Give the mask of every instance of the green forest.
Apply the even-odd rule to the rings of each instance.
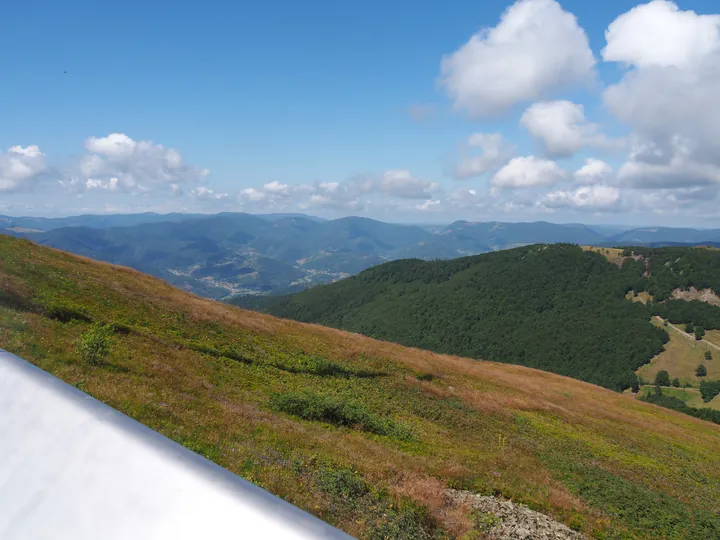
[[[624,253],[642,257],[648,261],[648,269],[649,276],[647,280],[646,289],[654,298],[656,302],[664,301],[671,297],[674,289],[679,288],[684,290],[694,286],[697,290],[708,289],[715,291],[720,291],[720,250],[716,249],[678,247],[656,248],[634,247],[636,248],[626,249]]]
[[[290,296],[256,301],[249,307],[299,321],[318,323],[439,352],[523,365],[566,375],[620,391],[633,386],[637,380],[635,371],[661,351],[669,338],[664,329],[648,324],[652,314],[661,314],[674,322],[689,322],[709,329],[720,328],[720,308],[700,302],[671,301],[645,304],[625,300],[628,292],[650,291],[658,299],[668,298],[676,287],[720,287],[720,251],[692,248],[631,249],[619,267],[601,254],[568,244],[530,246],[447,261],[400,260],[377,266],[348,279]]]
[[[665,331],[647,324],[652,312],[646,305],[625,301],[627,291],[643,289],[644,263],[629,258],[620,269],[600,254],[584,251],[573,244],[531,246],[447,261],[401,260],[374,267],[356,276],[331,285],[318,287],[297,295],[270,301],[264,309],[274,314],[307,322],[315,322],[434,351],[525,365],[577,378],[618,390],[630,387],[636,379],[634,371],[662,349],[669,336]]]

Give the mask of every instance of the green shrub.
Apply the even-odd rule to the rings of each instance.
[[[671,385],[670,377],[668,371],[664,370],[660,370],[656,375],[655,380],[655,384],[659,386],[666,386],[666,387]]]
[[[706,368],[703,364],[699,364],[696,369],[695,373],[698,378],[705,377],[707,374],[707,370]]]
[[[92,322],[92,318],[85,313],[83,309],[66,302],[61,301],[59,302],[54,302],[43,306],[43,311],[46,316],[52,319],[65,323],[73,321],[78,321],[87,323]]]
[[[690,334],[694,333],[695,329],[694,325],[691,323],[687,323],[685,326],[685,332],[689,334]]]
[[[217,358],[224,357],[247,364],[250,364],[254,361],[236,352],[227,346],[224,346],[220,349],[202,344],[191,343],[187,346],[191,350]]]
[[[720,381],[703,381],[700,385],[700,389],[702,397],[704,402],[709,402],[717,396],[720,392]]]
[[[695,338],[697,341],[702,340],[705,334],[705,331],[703,327],[698,326],[694,329]]]
[[[322,467],[316,471],[314,478],[319,488],[333,498],[339,498],[348,501],[359,498],[365,495],[369,492],[369,488],[361,477],[353,470],[346,468]]]
[[[706,350],[704,354],[705,361],[706,360],[711,360],[712,358],[712,353],[710,350]]]
[[[88,363],[92,365],[97,365],[110,353],[110,341],[113,331],[110,326],[99,324],[94,324],[81,338],[78,347],[81,357]]]
[[[672,386],[678,388],[681,386],[679,378],[678,379],[677,377],[672,380]]]
[[[317,394],[310,392],[287,392],[271,394],[270,404],[273,409],[310,421],[320,421],[339,426],[343,426],[392,437],[402,440],[409,440],[413,438],[412,434],[405,426],[383,417],[368,410],[363,404],[335,396]]]
[[[383,376],[383,373],[375,372],[364,370],[355,370],[330,361],[322,357],[312,355],[302,354],[283,361],[279,361],[272,364],[276,368],[292,373],[300,374],[302,373],[326,377],[359,378],[372,378]]]

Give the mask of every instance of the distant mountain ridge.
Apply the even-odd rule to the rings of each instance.
[[[39,243],[96,259],[129,266],[165,279],[177,286],[215,299],[252,294],[286,294],[353,275],[372,266],[396,259],[416,258],[425,260],[450,259],[538,243],[568,243],[609,247],[616,246],[712,245],[720,241],[720,230],[677,229],[662,227],[639,228],[618,232],[618,226],[593,227],[581,224],[556,224],[543,221],[526,223],[456,221],[447,226],[411,225],[388,223],[361,217],[351,217],[329,220],[303,214],[268,214],[224,213],[216,214],[142,214],[88,215],[61,218],[44,218],[0,216],[0,233],[31,239]]]

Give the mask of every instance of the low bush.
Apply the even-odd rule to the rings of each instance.
[[[410,440],[414,437],[407,427],[370,411],[363,404],[336,396],[324,395],[308,392],[285,392],[271,395],[270,404],[273,409],[310,421],[319,421],[369,432],[402,440]]]
[[[704,402],[709,402],[717,396],[720,392],[720,380],[718,381],[705,381],[701,382],[700,387],[701,394]]]
[[[242,363],[249,364],[253,362],[253,360],[246,357],[226,346],[218,349],[217,348],[201,344],[192,343],[187,346],[191,350],[217,358],[223,357],[238,361]]]
[[[92,322],[92,318],[82,309],[69,303],[60,301],[61,302],[54,302],[43,306],[43,313],[49,318],[65,323],[76,321],[88,323]]]
[[[277,368],[292,373],[302,373],[326,377],[359,378],[372,378],[384,375],[383,373],[374,372],[365,370],[355,370],[341,365],[318,356],[302,354],[287,360],[274,362],[272,365]]]
[[[114,331],[110,326],[99,324],[94,324],[81,338],[78,347],[80,354],[85,361],[92,365],[97,365],[110,353],[110,340]]]

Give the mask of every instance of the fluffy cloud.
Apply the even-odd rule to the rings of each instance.
[[[611,62],[621,62],[641,68],[660,67],[664,68],[671,67],[686,69],[707,56],[718,52],[720,24],[720,15],[698,15],[693,11],[681,11],[674,2],[663,0],[654,0],[649,3],[637,6],[613,21],[606,31],[607,46],[602,51],[603,60]]]
[[[215,191],[204,186],[200,186],[195,188],[190,191],[190,194],[194,197],[199,200],[221,200],[226,198],[229,196],[225,193],[219,193]]]
[[[84,187],[88,189],[99,188],[131,192],[144,192],[156,187],[166,187],[171,188],[186,183],[199,182],[208,175],[208,171],[185,164],[182,156],[177,150],[149,141],[135,141],[124,134],[114,133],[102,138],[91,137],[86,140],[85,147],[90,154],[83,157],[78,166],[78,175],[81,181],[73,180],[64,184],[80,188]]]
[[[558,101],[540,102],[533,104],[523,113],[520,122],[540,145],[547,156],[554,157],[569,157],[588,145],[598,147],[609,145],[607,139],[598,132],[598,125],[589,123],[585,117],[583,106],[569,101],[559,100]]]
[[[502,166],[508,162],[513,155],[515,149],[511,146],[506,144],[501,134],[497,133],[488,134],[482,133],[474,133],[467,140],[465,152],[469,149],[475,149],[479,150],[479,155],[465,155],[455,169],[455,177],[458,179],[465,179],[481,175]]]
[[[22,190],[27,188],[43,174],[48,171],[45,161],[45,157],[38,146],[32,145],[27,147],[17,146],[10,147],[7,152],[0,152],[0,192],[13,192]]]
[[[550,208],[567,208],[597,210],[609,210],[615,208],[618,204],[620,200],[620,192],[617,188],[606,186],[583,186],[574,190],[566,191],[556,191],[548,193],[541,199],[540,204]]]
[[[551,185],[567,178],[567,173],[558,164],[553,161],[543,159],[532,156],[514,158],[504,167],[497,172],[492,179],[491,183],[494,188],[508,188],[512,189]]]
[[[409,171],[405,170],[392,170],[385,173],[379,183],[379,187],[382,192],[400,198],[415,198],[426,199],[430,198],[438,186],[428,181],[413,177]]]
[[[496,27],[483,30],[473,36],[457,51],[442,58],[440,83],[453,101],[456,109],[464,111],[475,117],[483,117],[501,113],[517,103],[539,99],[548,92],[593,79],[595,60],[584,31],[578,24],[574,15],[563,10],[556,0],[520,0],[507,9]]]
[[[595,184],[603,182],[610,178],[613,174],[613,170],[612,166],[605,162],[594,158],[587,158],[583,166],[574,173],[574,177],[577,183],[584,184]]]
[[[603,52],[604,60],[622,62],[631,68],[619,83],[611,86],[604,92],[604,100],[611,113],[633,131],[633,149],[626,164],[619,170],[618,177],[629,186],[649,188],[701,186],[719,181],[720,153],[720,108],[716,106],[720,83],[720,15],[699,15],[691,11],[682,11],[672,2],[656,0],[633,9],[617,18],[607,30],[607,46]]]

